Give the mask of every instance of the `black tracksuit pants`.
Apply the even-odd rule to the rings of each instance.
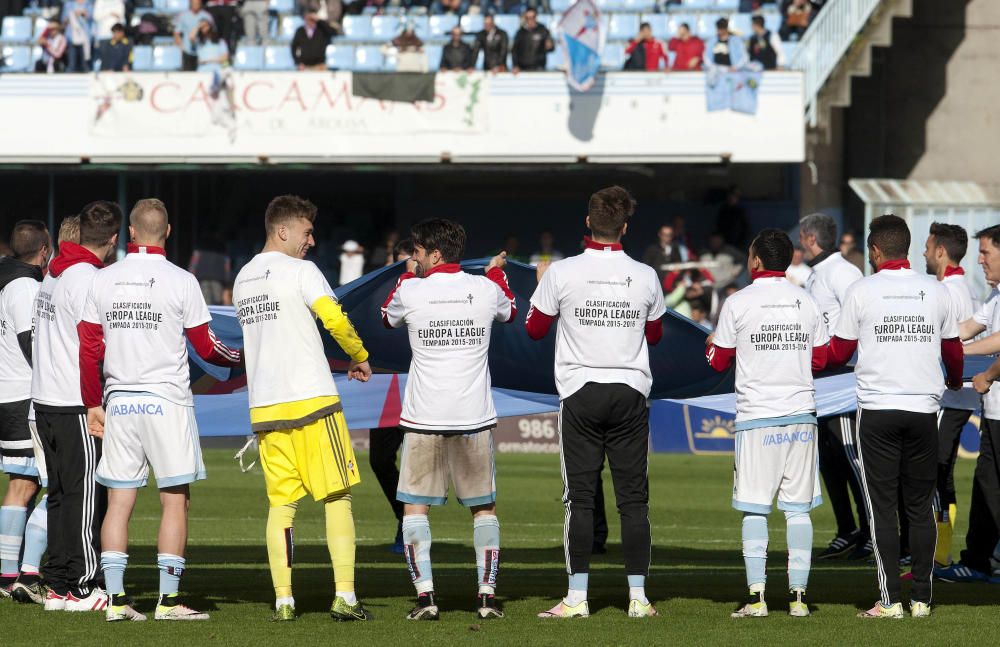
[[[988,574],[992,571],[990,558],[1000,538],[1000,420],[982,417],[981,424],[980,449],[975,471],[972,495],[969,511],[969,526],[966,539],[966,549],[961,554],[961,564]]]
[[[52,408],[36,405],[36,424],[45,455],[48,474],[48,558],[42,570],[47,583],[57,594],[65,595],[68,591],[79,597],[85,597],[101,582],[100,557],[100,532],[107,503],[106,489],[95,481],[96,469],[101,456],[102,441],[88,434],[85,414],[65,408]]]
[[[944,522],[950,505],[957,503],[954,479],[954,469],[957,458],[961,434],[963,429],[970,419],[972,412],[968,410],[944,408],[938,416],[938,469],[937,492],[935,502],[935,509],[944,514],[940,520]]]
[[[838,537],[847,537],[859,529],[864,538],[869,537],[867,514],[861,487],[859,468],[856,459],[857,430],[855,414],[849,413],[835,416],[822,417],[818,421],[819,438],[818,449],[819,467],[833,512],[836,520]],[[857,513],[857,523],[855,519],[855,508]],[[852,495],[854,500],[853,507],[851,501]]]
[[[398,521],[402,523],[404,504],[396,499],[399,476],[397,465],[397,455],[403,442],[404,432],[395,427],[371,429],[369,435],[369,455],[370,465]]]
[[[648,409],[646,399],[641,393],[623,384],[589,383],[561,402],[559,423],[566,523],[565,545],[568,571],[572,574],[588,573],[594,540],[594,513],[596,493],[603,462],[606,456],[612,476],[621,523],[622,541],[627,575],[647,575],[650,562],[651,539],[648,515]]]
[[[899,571],[900,539],[899,512],[900,498],[909,526],[909,546],[911,551],[913,581],[910,600],[930,603],[931,599],[931,577],[937,536],[932,501],[936,491],[938,445],[937,414],[895,410],[861,410],[858,414],[859,459],[862,469],[864,495],[868,506],[881,602],[887,605],[902,601]]]

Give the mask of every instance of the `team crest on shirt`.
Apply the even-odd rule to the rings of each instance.
[[[630,287],[632,280],[630,276],[627,276],[625,281],[626,287]]]
[[[271,272],[270,268],[265,271],[264,278],[266,280],[267,280]]]
[[[151,277],[148,283],[149,287],[152,288],[155,282],[155,278]]]
[[[466,298],[468,301],[469,305],[472,305],[473,303],[474,296],[470,293],[471,294],[468,294]]]
[[[920,296],[920,300],[923,301],[926,295],[924,291],[922,290],[917,294]]]

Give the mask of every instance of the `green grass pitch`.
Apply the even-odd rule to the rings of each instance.
[[[263,539],[267,504],[260,469],[242,475],[227,450],[206,451],[209,479],[193,487],[188,568],[182,586],[194,606],[213,614],[209,622],[106,624],[102,614],[43,613],[40,607],[0,603],[0,639],[3,645],[97,645],[194,647],[200,645],[258,645],[284,647],[315,644],[420,646],[425,645],[682,645],[847,644],[892,645],[996,644],[1000,637],[1000,585],[936,584],[934,616],[925,620],[865,621],[853,617],[856,611],[877,599],[872,566],[840,561],[814,563],[809,591],[814,613],[809,619],[787,617],[783,516],[772,514],[769,603],[773,615],[765,619],[730,620],[729,613],[745,594],[739,536],[740,516],[730,508],[731,462],[729,458],[653,454],[650,463],[653,539],[652,571],[647,589],[662,617],[630,620],[625,614],[627,592],[615,515],[611,514],[611,544],[609,554],[595,557],[590,580],[591,618],[566,621],[538,620],[534,614],[552,605],[565,592],[566,578],[563,564],[561,486],[557,455],[502,455],[498,457],[498,507],[502,528],[502,566],[499,593],[505,604],[507,619],[480,623],[472,613],[476,588],[469,513],[454,502],[432,512],[434,574],[443,614],[440,623],[406,622],[413,593],[402,557],[387,552],[396,524],[363,455],[363,484],[355,490],[354,507],[358,537],[358,591],[376,618],[372,623],[338,624],[328,618],[332,583],[320,505],[305,500],[300,507],[296,530],[295,596],[301,617],[294,623],[269,623],[273,600]],[[130,563],[125,584],[141,610],[151,613],[156,591],[155,542],[159,511],[155,488],[142,493],[131,527]],[[834,526],[828,504],[814,513],[816,547],[822,547],[832,537]],[[961,505],[966,507],[971,486],[972,461],[960,461],[956,477]],[[961,507],[956,549],[963,547],[967,508]],[[610,506],[613,498],[607,473],[604,478]]]

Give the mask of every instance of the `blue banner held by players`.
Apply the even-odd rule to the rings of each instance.
[[[579,0],[564,13],[558,25],[559,41],[564,50],[564,57],[567,63],[567,82],[573,89],[584,92],[590,89],[595,83],[600,66],[600,56],[604,41],[603,35],[600,25],[600,14],[594,0]]]

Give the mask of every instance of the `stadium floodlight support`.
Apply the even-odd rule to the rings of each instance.
[[[817,127],[819,94],[861,30],[881,3],[881,0],[829,0],[811,23],[791,57],[789,68],[803,72],[806,114],[810,127]]]

